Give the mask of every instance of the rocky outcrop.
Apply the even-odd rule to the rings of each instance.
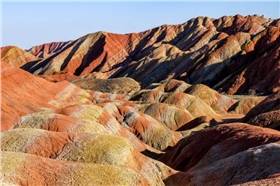
[[[164,92],[183,92],[188,88],[193,85],[189,84],[186,83],[186,82],[174,79],[171,79],[163,83],[153,84],[148,88],[152,89],[157,90]]]
[[[70,41],[66,42],[56,42],[41,44],[43,45],[34,46],[28,50],[27,51],[36,56],[40,58],[46,58],[62,51],[63,49],[68,47],[74,41]]]
[[[28,185],[26,184],[35,185],[43,185],[47,184],[58,185],[89,185],[93,184],[104,185],[145,185],[149,183],[134,171],[116,166],[111,165],[93,164],[78,163],[74,162],[57,160],[50,159],[24,153],[14,152],[2,152],[1,155],[3,163],[2,166],[1,183],[4,185]]]
[[[159,160],[174,168],[185,172],[185,175],[179,174],[173,175],[167,179],[174,180],[180,180],[175,185],[180,185],[184,184],[193,185],[229,185],[240,184],[256,180],[265,179],[275,174],[279,173],[280,169],[278,158],[280,156],[274,155],[279,153],[280,147],[279,143],[280,133],[274,130],[261,128],[239,123],[240,124],[229,124],[217,126],[198,133],[182,140],[165,154],[159,158]],[[265,181],[267,180],[262,180],[264,184],[272,183],[276,180]]]
[[[34,74],[51,76],[51,81],[60,81],[66,79],[74,79],[81,76],[95,77],[101,79],[120,77],[130,77],[141,83],[142,88],[148,88],[151,84],[178,78],[190,84],[205,84],[214,89],[231,94],[268,94],[279,90],[279,35],[279,19],[268,19],[257,15],[247,16],[235,15],[237,16],[226,16],[216,19],[205,17],[198,17],[178,25],[165,25],[142,32],[122,35],[104,32],[97,32],[86,35],[74,41],[50,43],[33,47],[28,51],[34,55],[44,57],[39,61],[32,61],[20,67]]]
[[[134,80],[131,78],[121,78],[105,79],[87,78],[83,78],[81,79],[77,79],[70,82],[72,83],[79,87],[83,89],[87,89],[91,90],[98,91],[105,93],[122,94],[127,94],[131,95],[140,90],[140,88],[139,83]]]
[[[195,96],[200,98],[201,99],[215,111],[219,113],[226,113],[231,106],[237,101],[233,99],[224,95],[223,95],[212,89],[211,89],[205,85],[201,84],[196,84],[198,85],[194,85],[185,90],[184,92]]]
[[[271,143],[251,148],[247,150],[240,152],[228,157],[212,163],[203,167],[197,168],[195,167],[188,171],[185,176],[179,175],[174,176],[173,179],[181,179],[177,185],[187,184],[190,185],[217,185],[219,186],[228,185],[277,185],[279,182],[279,178],[275,177],[273,179],[273,175],[279,173],[279,162],[278,160],[279,156],[275,156],[275,154],[279,154],[280,148],[279,141],[278,143]],[[226,165],[227,171],[224,171]],[[274,165],[272,166],[266,166],[268,165]]]
[[[216,18],[198,17],[178,25],[165,25],[142,32],[122,35],[104,32],[92,33],[72,41],[42,44],[25,51],[15,47],[1,47],[1,153],[2,167],[0,177],[0,184],[5,185],[170,185],[237,185],[274,184],[279,182],[280,127],[279,76],[279,19],[268,19],[257,15],[244,17],[240,15]],[[229,95],[242,93],[248,95]]]
[[[179,128],[178,127],[177,131],[182,131],[191,129],[203,124],[207,124],[211,125],[209,124],[213,125],[217,124],[214,119],[208,116],[200,116],[202,117],[198,117],[190,121]]]
[[[47,81],[41,78],[35,76],[25,71],[18,68],[12,67],[2,62],[1,67],[2,77],[1,75],[2,84],[1,91],[2,95],[1,108],[1,112],[8,115],[20,116],[32,113],[38,111],[42,108],[57,108],[66,106],[72,104],[92,103],[91,99],[91,95],[86,91],[66,81],[60,82],[56,84]]]
[[[157,90],[142,90],[132,96],[130,100],[133,101],[137,101],[141,103],[154,103],[158,102],[163,103],[170,104],[178,106],[183,107],[189,111],[192,115],[194,117],[206,116],[210,116],[214,118],[219,118],[220,116],[206,103],[198,97],[188,94],[180,92],[173,92],[167,93],[161,92]]]
[[[244,115],[248,113],[248,112],[262,101],[266,98],[263,96],[258,97],[248,96],[240,96],[243,98],[239,98],[239,100],[231,106],[228,110],[228,112],[239,114],[244,114]]]
[[[280,91],[277,92],[267,97],[262,101],[250,110],[246,115],[244,119],[245,122],[247,122],[252,118],[260,114],[271,111],[275,110],[279,110],[280,106]]]
[[[248,149],[257,146],[279,141],[280,139],[280,132],[270,129],[266,129],[261,127],[253,126],[246,124],[238,123],[232,124],[225,124],[213,127],[195,134],[178,142],[175,146],[159,158],[159,160],[173,168],[177,170],[185,171],[198,170],[211,165],[216,162],[217,163],[223,160]],[[226,164],[221,164],[222,167]]]
[[[151,116],[164,124],[169,128],[172,130],[176,130],[177,129],[186,123],[193,119],[193,117],[191,113],[187,110],[182,107],[174,105],[171,105],[163,103],[152,103],[150,104],[144,104],[139,106],[139,111]]]
[[[31,54],[30,53],[23,50],[15,46],[8,46],[6,47],[2,47],[1,50],[1,63],[3,63],[3,62],[8,64],[11,66],[16,67],[20,67],[24,65],[29,62],[34,61],[38,61],[41,59]]]
[[[265,127],[274,128],[279,130],[280,122],[280,110],[273,110],[275,111],[271,111],[260,114],[252,118],[248,121],[248,123],[259,126]]]

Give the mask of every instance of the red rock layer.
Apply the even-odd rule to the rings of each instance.
[[[40,58],[45,58],[55,54],[61,51],[73,42],[74,41],[70,41],[66,42],[56,42],[48,43],[36,46],[33,47],[28,50],[27,51],[36,56]]]
[[[58,80],[68,79],[71,75],[80,76],[85,76],[101,78],[123,77],[124,76],[131,77],[140,82],[143,87],[147,87],[152,83],[157,83],[163,80],[167,80],[174,78],[180,79],[192,84],[203,83],[217,90],[233,94],[247,93],[254,94],[267,94],[279,90],[279,25],[279,19],[268,19],[256,15],[244,17],[240,15],[234,16],[225,16],[218,19],[213,19],[206,17],[200,17],[192,19],[180,25],[165,25],[142,32],[122,35],[104,32],[100,32],[89,34],[71,42],[46,44],[32,48],[30,52],[35,55],[40,55],[45,52],[50,56],[45,56],[41,61],[27,64],[21,67],[32,73],[43,75],[57,75],[52,77]],[[67,76],[62,74],[70,74]]]
[[[279,159],[280,149],[280,135],[279,131],[262,127],[279,128],[279,24],[279,19],[273,20],[258,16],[245,16],[237,15],[212,19],[205,17],[198,17],[179,25],[165,25],[143,32],[123,35],[103,32],[89,34],[74,41],[50,43],[33,47],[27,52],[14,47],[2,47],[1,70],[1,148],[4,161],[0,180],[0,184],[39,185],[168,185],[223,185],[259,183],[276,183],[280,167]],[[208,87],[227,93],[273,94],[263,97],[226,96]],[[242,121],[253,124],[236,123],[246,114]],[[105,80],[114,77],[122,78]]]
[[[277,92],[267,97],[262,101],[250,110],[246,115],[244,119],[245,122],[247,122],[252,118],[260,114],[274,110],[279,110],[280,106],[280,91]]]
[[[231,156],[252,147],[279,141],[280,139],[280,132],[275,130],[263,128],[246,124],[238,123],[226,124],[214,127],[207,130],[203,131],[184,139],[179,142],[165,154],[158,159],[176,170],[187,171],[194,168],[198,169],[204,166],[209,165],[214,162]]]
[[[39,58],[15,46],[8,46],[6,47],[2,47],[1,50],[1,63],[5,62],[6,63],[12,66],[16,67],[20,67],[27,63],[28,62],[35,61],[39,61]]]
[[[1,93],[1,113],[14,116],[20,116],[24,115],[38,111],[42,108],[57,108],[65,106],[76,103],[91,103],[91,97],[89,93],[85,91],[66,81],[60,82],[56,84],[50,82],[39,77],[35,77],[35,76],[23,70],[18,68],[12,67],[3,62],[1,64],[1,78],[2,82]]]

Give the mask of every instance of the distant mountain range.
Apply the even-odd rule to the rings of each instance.
[[[19,67],[34,74],[47,76],[54,81],[60,81],[66,79],[74,79],[80,77],[94,77],[104,79],[118,77],[131,77],[140,83],[143,88],[147,87],[152,84],[175,78],[191,84],[203,83],[221,92],[225,92],[229,94],[269,94],[280,89],[279,52],[279,45],[280,41],[279,32],[280,19],[269,19],[258,16],[237,16],[225,16],[218,19],[213,19],[206,17],[198,17],[178,25],[165,25],[142,32],[127,34],[118,34],[103,32],[92,33],[72,41],[49,43],[33,47],[26,52],[10,47],[2,49],[2,56],[5,56],[7,52],[16,59],[21,58],[21,62],[14,63],[10,56],[6,62]]]
[[[0,185],[149,185],[195,185],[280,185],[280,36],[280,19],[268,19],[257,15],[247,16],[236,15],[213,19],[206,17],[198,17],[178,25],[165,25],[142,32],[127,34],[118,34],[103,32],[92,33],[72,41],[48,43],[23,50],[15,46],[1,47],[1,164]]]

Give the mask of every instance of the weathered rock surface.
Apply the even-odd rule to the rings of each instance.
[[[135,172],[129,169],[111,165],[94,164],[78,163],[69,161],[55,160],[39,156],[31,155],[25,153],[13,152],[7,152],[3,151],[5,152],[1,152],[2,167],[1,176],[1,184],[6,185],[43,185],[47,184],[54,185],[90,185],[94,184],[101,185],[145,185],[149,183]]]
[[[11,66],[17,67],[21,67],[22,66],[28,62],[34,61],[38,61],[41,59],[33,55],[28,52],[21,49],[15,46],[8,46],[6,47],[2,47],[1,50],[1,63],[5,62]]]
[[[259,126],[272,128],[279,129],[280,123],[280,110],[273,110],[275,111],[271,111],[264,113],[260,114],[252,118],[248,121],[248,123]]]
[[[40,58],[45,58],[55,54],[62,51],[65,48],[73,43],[73,41],[69,41],[67,42],[60,42],[46,43],[41,45],[35,46],[27,50],[27,51],[36,56]]]
[[[266,98],[264,96],[258,97],[246,96],[241,98],[228,109],[228,112],[239,114],[244,114],[244,115],[248,113],[251,109],[257,105]]]
[[[205,102],[215,111],[220,113],[224,113],[237,101],[233,99],[224,95],[220,94],[216,91],[212,89],[211,89],[205,85],[201,84],[196,84],[198,85],[194,85],[185,90],[184,92],[195,96],[200,98],[201,99]]]
[[[252,186],[267,185],[279,185],[280,183],[280,176],[279,174],[275,174],[275,175],[270,176],[264,179],[262,179],[254,181],[244,183],[240,184],[236,184],[236,185],[241,186]]]
[[[81,79],[77,79],[70,82],[72,83],[79,87],[83,89],[87,89],[91,90],[98,91],[105,93],[124,94],[129,94],[131,95],[137,91],[141,90],[140,89],[140,85],[136,81],[131,78],[120,78],[106,79],[87,78],[83,78]]]
[[[218,126],[216,126],[200,132],[187,138],[185,138],[180,141],[172,148],[158,159],[176,170],[187,171],[194,169],[200,169],[204,167],[209,166],[213,163],[218,162],[233,155],[246,150],[249,148],[270,143],[280,141],[280,132],[275,130],[239,123],[234,123],[230,124],[225,124]],[[225,166],[222,163],[221,166]]]
[[[271,94],[271,95],[267,97],[262,101],[250,110],[246,115],[244,119],[245,122],[247,122],[252,118],[260,114],[271,111],[275,110],[279,110],[280,108],[280,91],[275,92],[277,93]]]
[[[203,124],[215,125],[216,123],[214,119],[208,116],[200,116],[202,117],[198,117],[190,121],[182,126],[175,131],[182,131],[191,129]]]
[[[279,90],[279,52],[280,48],[279,41],[279,19],[268,19],[257,15],[247,16],[235,15],[237,16],[226,16],[216,19],[205,17],[198,17],[178,25],[165,25],[142,32],[122,35],[104,32],[98,32],[86,35],[74,41],[49,43],[33,47],[28,52],[43,59],[37,61],[32,61],[20,67],[34,74],[47,75],[53,81],[67,80],[82,76],[95,77],[101,79],[120,77],[130,77],[141,83],[142,87],[146,88],[152,84],[176,78],[191,84],[203,83],[217,90],[231,94],[268,94]]]
[[[186,82],[174,79],[171,79],[161,84],[160,83],[158,84],[154,84],[150,85],[150,89],[154,88],[154,90],[158,90],[164,92],[183,92],[188,88],[192,86],[191,84],[187,84]]]
[[[0,185],[173,185],[277,185],[279,181],[280,166],[279,161],[280,147],[279,50],[279,33],[280,23],[279,19],[268,19],[257,15],[244,17],[240,15],[212,19],[207,17],[198,17],[178,25],[165,25],[142,32],[122,35],[104,32],[92,33],[72,41],[42,44],[25,51],[15,47],[1,47],[1,158]],[[229,95],[242,93],[247,95]]]
[[[141,103],[155,103],[157,102],[169,104],[178,106],[183,107],[189,111],[187,112],[190,112],[194,118],[202,116],[210,116],[214,118],[219,118],[220,116],[205,102],[198,97],[188,94],[180,92],[173,92],[167,93],[161,92],[157,90],[143,90],[138,92],[132,96],[130,100],[133,101],[137,101]]]
[[[228,157],[212,163],[207,166],[197,168],[195,167],[188,171],[186,175],[179,181],[178,185],[186,184],[191,185],[218,185],[218,186],[239,184],[243,185],[243,183],[249,182],[248,185],[253,185],[252,182],[254,179],[255,185],[278,185],[275,183],[279,182],[279,178],[270,179],[266,180],[269,176],[279,173],[280,169],[280,165],[278,159],[279,158],[280,146],[279,142],[277,143],[271,143],[251,148],[247,150],[240,152]],[[226,165],[228,171],[224,171]]]
[[[161,180],[164,179],[172,173],[172,170],[163,164],[154,160],[149,159],[133,148],[133,147],[130,141],[124,138],[117,136],[105,134],[83,133],[71,133],[53,132],[36,129],[29,129],[16,129],[5,132],[1,134],[1,139],[2,143],[1,148],[2,151],[17,152],[22,152],[43,157],[54,159],[80,163],[110,165],[121,167],[125,170],[128,168],[132,170],[142,177],[148,185],[160,184]],[[153,175],[149,174],[150,171]],[[143,167],[144,163],[146,167]]]
[[[193,117],[191,113],[187,110],[185,108],[174,105],[171,105],[163,103],[153,103],[151,104],[144,104],[140,106],[139,111],[151,116],[164,124],[169,128],[172,130],[176,130],[177,129],[186,123],[193,119]]]
[[[20,116],[35,112],[40,110],[40,108],[57,108],[62,107],[73,104],[84,103],[91,103],[91,95],[86,91],[66,81],[60,82],[56,84],[47,81],[39,77],[35,77],[35,76],[23,70],[18,68],[12,67],[1,61],[1,78],[2,82],[1,93],[1,112],[8,115]]]
[[[173,185],[180,185],[184,184],[191,185],[227,185],[240,184],[257,180],[265,179],[280,172],[280,165],[278,160],[280,147],[279,141],[280,137],[280,132],[269,129],[264,129],[260,127],[256,127],[241,123],[239,124],[229,124],[217,126],[201,132],[187,138],[181,140],[177,145],[172,148],[165,154],[158,159],[173,168],[185,172],[185,175],[179,174],[169,177],[170,180],[180,180]],[[263,180],[260,183],[268,184],[277,182],[277,180]]]

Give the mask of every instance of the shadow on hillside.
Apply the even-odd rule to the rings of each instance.
[[[46,67],[47,67],[51,64],[49,64],[51,60],[58,56],[59,55],[64,51],[68,49],[70,47],[76,43],[74,42],[71,43],[60,51],[61,52],[56,53],[45,59],[36,61],[29,62],[22,66],[20,68],[29,72],[33,74],[34,74],[35,71],[41,68],[45,68],[45,70],[40,72],[39,75],[43,75],[47,69]]]
[[[146,149],[146,150],[141,152],[142,154],[148,157],[156,160],[164,154],[161,154],[154,152],[151,151]]]
[[[79,76],[84,70],[87,67],[95,60],[99,58],[104,51],[104,47],[106,43],[105,38],[107,36],[103,35],[98,39],[98,41],[93,44],[84,56],[82,60],[82,62],[79,67],[75,70],[74,75]],[[97,71],[98,71],[100,66],[104,64],[106,60],[107,53],[106,52],[105,56],[102,61],[100,65],[97,66]]]
[[[126,52],[128,52],[128,56],[121,62],[116,64],[111,68],[114,69],[121,67],[120,69],[110,76],[110,78],[123,77],[126,73],[130,74],[127,76],[130,77],[131,73],[132,75],[134,71],[133,69],[128,71],[128,64],[134,61],[137,61],[141,59],[145,56],[146,56],[151,52],[149,51],[153,51],[156,48],[152,45],[155,43],[162,41],[166,36],[166,30],[159,35],[157,37],[153,43],[153,44],[144,49],[145,45],[146,46],[150,39],[154,37],[156,32],[161,28],[159,27],[152,29],[145,37],[141,38],[143,36],[139,36],[139,37],[130,43],[128,45],[125,49]],[[136,41],[135,40],[140,40],[140,41],[131,52],[129,52],[129,48],[131,48],[132,43]],[[146,33],[142,34],[145,35],[145,34]]]

